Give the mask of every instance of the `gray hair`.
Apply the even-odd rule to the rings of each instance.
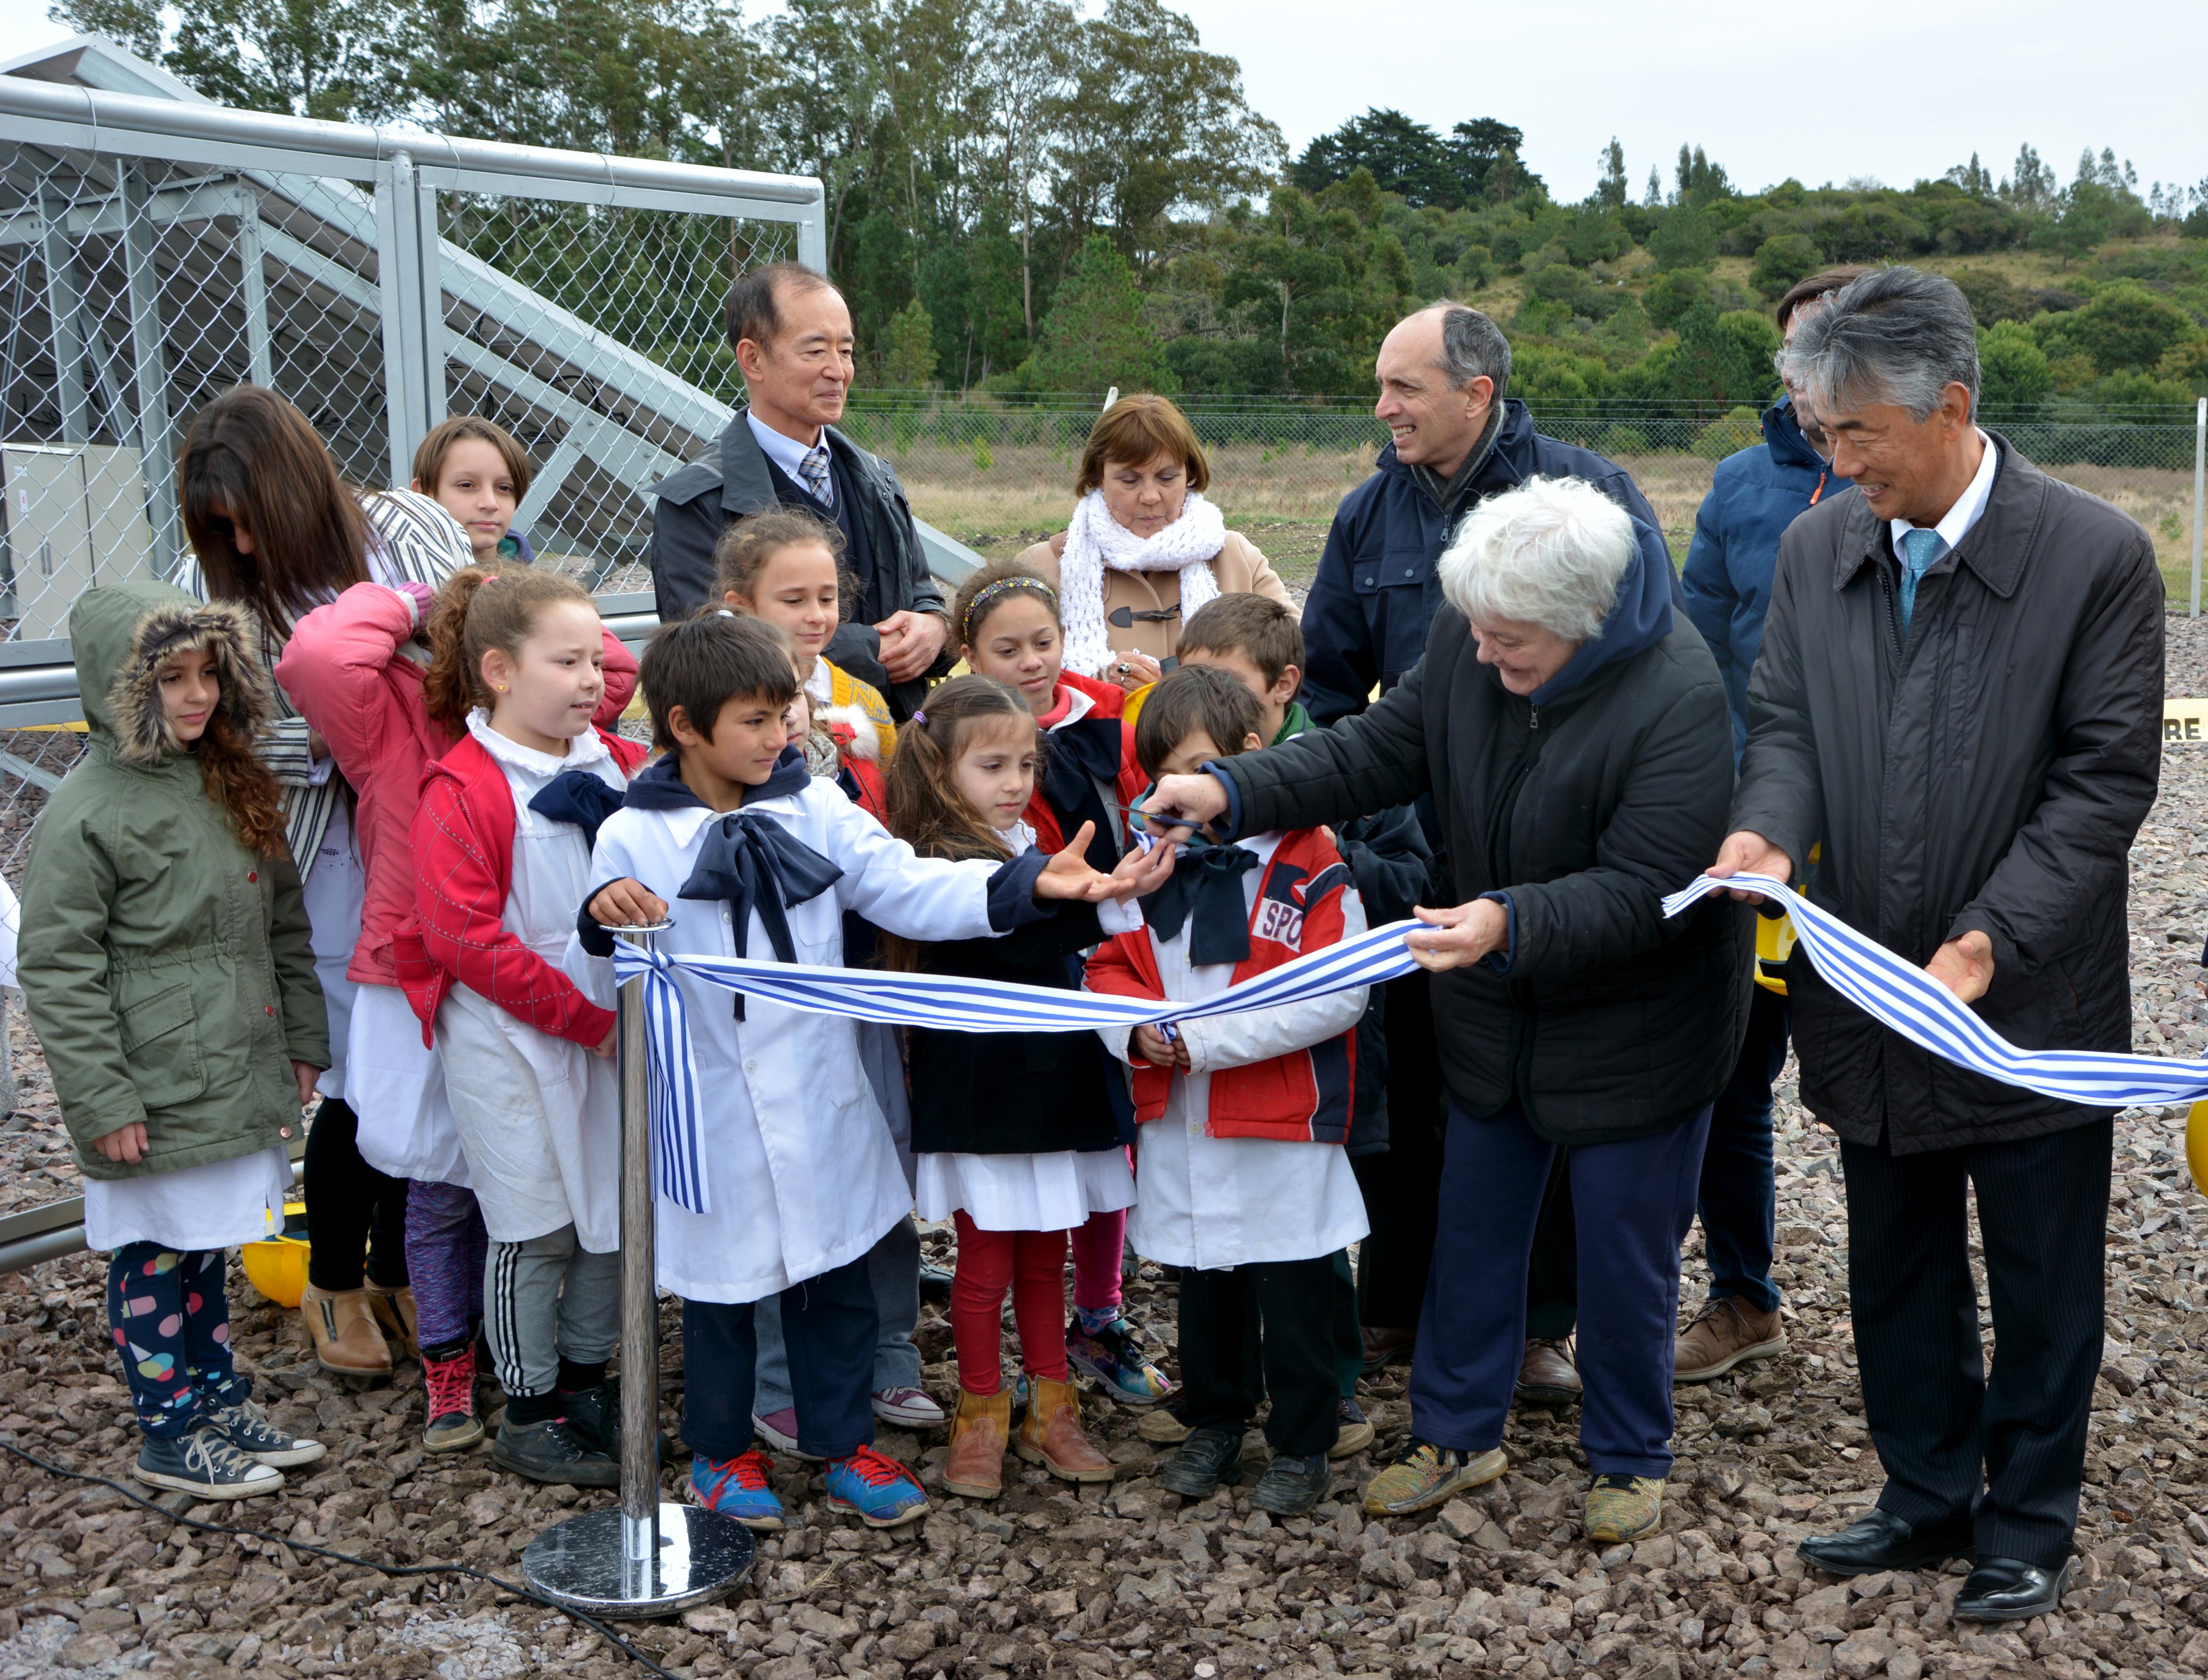
[[[1970,393],[1971,415],[1977,411],[1980,379],[1975,319],[1970,303],[1954,283],[1942,275],[1900,266],[1871,271],[1832,295],[1823,307],[1801,321],[1792,343],[1781,352],[1779,369],[1789,385],[1807,391],[1815,406],[1827,412],[1845,412],[1871,400],[1896,404],[1921,423],[1938,407],[1946,386],[1960,382]]]
[[[1485,376],[1492,380],[1491,402],[1502,402],[1512,366],[1510,344],[1497,324],[1485,313],[1453,300],[1442,300],[1429,307],[1442,315],[1442,351],[1436,365],[1449,381],[1452,388],[1461,390],[1476,377]]]
[[[1532,623],[1569,641],[1582,642],[1599,633],[1639,547],[1631,516],[1585,479],[1535,477],[1512,490],[1484,500],[1465,518],[1437,564],[1445,597],[1477,626],[1507,621]]]

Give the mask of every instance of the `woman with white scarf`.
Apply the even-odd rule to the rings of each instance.
[[[1056,585],[1065,624],[1065,669],[1134,689],[1155,681],[1177,651],[1182,623],[1221,593],[1257,592],[1293,607],[1286,586],[1253,543],[1225,528],[1221,513],[1203,494],[1209,481],[1209,464],[1186,415],[1164,397],[1140,394],[1119,399],[1098,418],[1082,455],[1076,487],[1079,499],[1068,530],[1017,556]]]

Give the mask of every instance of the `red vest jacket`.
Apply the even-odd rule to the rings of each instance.
[[[1354,1102],[1355,1033],[1354,1029],[1301,1051],[1209,1074],[1209,1135],[1340,1144],[1347,1142]],[[1325,830],[1311,829],[1287,833],[1264,867],[1250,922],[1251,954],[1233,970],[1238,983],[1341,941],[1345,924],[1341,894],[1353,884],[1350,872]],[[1084,985],[1095,993],[1155,999],[1165,997],[1151,933],[1148,928],[1106,941],[1088,961]],[[1140,1062],[1133,1064],[1133,1094],[1137,1123],[1158,1119],[1164,1113],[1173,1071]]]
[[[423,1028],[424,1045],[433,1043],[432,1024],[438,1007],[457,981],[467,987],[547,1034],[591,1047],[601,1043],[614,1024],[615,1014],[593,1004],[568,977],[524,945],[501,923],[511,886],[517,819],[512,789],[497,761],[470,735],[427,766],[411,831],[417,892],[416,908],[393,935],[393,951],[399,982]],[[647,755],[645,747],[601,729],[599,732],[625,776],[634,774]]]

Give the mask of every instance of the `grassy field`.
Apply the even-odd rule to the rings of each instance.
[[[1061,530],[1072,506],[1071,464],[1064,455],[1041,448],[999,450],[988,469],[978,471],[966,451],[920,445],[895,462],[917,515],[994,559]],[[1316,567],[1333,510],[1347,490],[1370,474],[1374,451],[1369,448],[1337,453],[1231,445],[1214,452],[1212,495],[1233,528],[1249,537],[1291,583],[1306,584]],[[2150,531],[2173,602],[2189,595],[2193,487],[2189,473],[2160,469],[2073,465],[2050,468],[2054,475],[2114,502]],[[1709,488],[1714,464],[1694,455],[1668,453],[1622,459],[1653,506],[1676,560],[1683,560],[1700,503]]]

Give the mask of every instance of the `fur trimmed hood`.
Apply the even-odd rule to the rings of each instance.
[[[93,735],[106,737],[123,762],[153,768],[184,750],[164,715],[154,674],[163,662],[183,651],[203,651],[213,655],[220,692],[219,705],[242,742],[259,735],[274,715],[272,678],[255,656],[252,622],[244,609],[229,602],[202,603],[164,583],[133,582],[88,591],[71,609],[70,639],[85,716]]]

